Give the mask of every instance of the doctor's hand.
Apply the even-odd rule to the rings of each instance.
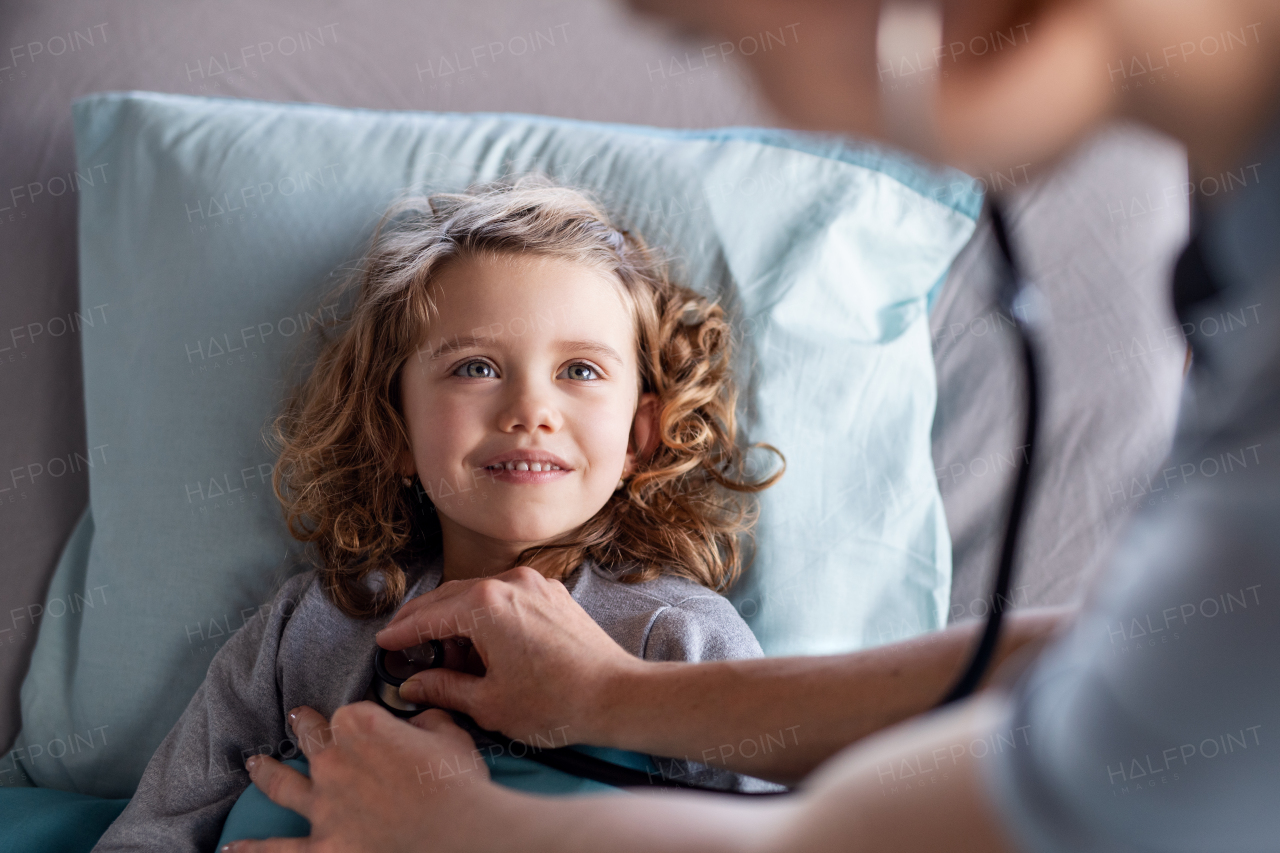
[[[621,648],[584,612],[561,582],[548,579],[529,567],[517,567],[494,577],[450,582],[408,602],[376,637],[380,646],[394,651],[432,639],[468,637],[485,668],[483,676],[440,668],[420,672],[399,688],[404,699],[454,709],[470,715],[480,726],[528,743],[587,743],[600,741],[604,733],[595,729],[606,721],[607,690],[612,681],[645,665]]]
[[[306,817],[312,825],[311,837],[234,842],[221,849],[235,853],[332,853],[350,851],[390,853],[428,849],[463,850],[473,847],[482,813],[491,813],[503,793],[489,782],[487,766],[471,738],[441,710],[429,710],[405,724],[371,702],[360,702],[337,709],[331,722],[309,707],[296,708],[289,716],[297,739],[310,764],[310,778],[267,756],[252,756],[247,764],[253,782],[273,801]]]

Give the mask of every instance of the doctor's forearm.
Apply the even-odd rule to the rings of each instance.
[[[477,848],[501,848],[514,843],[529,853],[586,853],[606,849],[614,853],[691,852],[702,853],[829,853],[864,850],[879,853],[931,853],[940,849],[957,853],[1008,853],[1013,849],[999,818],[989,803],[972,751],[954,748],[984,737],[1001,716],[1002,699],[985,697],[870,738],[824,766],[798,793],[784,797],[752,800],[722,795],[675,793],[548,799],[496,788],[486,789],[483,837],[472,840]],[[886,778],[885,768],[919,761],[921,756],[941,757],[924,784],[912,785]]]
[[[695,761],[786,783],[795,782],[848,744],[933,707],[950,687],[974,647],[981,624],[970,623],[864,652],[836,656],[775,658],[695,664],[667,663],[645,664],[618,674],[601,692],[595,715],[596,743]],[[1047,608],[1012,614],[997,653],[997,665],[1019,649],[1030,651],[1043,642],[1073,611]]]

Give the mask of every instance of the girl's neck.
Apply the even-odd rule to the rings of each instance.
[[[488,577],[498,574],[512,567],[512,559],[485,560],[450,552],[450,548],[445,548],[444,553],[442,582]]]
[[[489,577],[499,574],[514,567],[514,556],[503,561],[487,564],[474,559],[464,559],[460,557],[452,561],[447,551],[445,552],[441,582]],[[524,563],[547,577],[557,578],[564,574],[560,561],[544,558]]]
[[[496,541],[459,527],[441,518],[443,561],[442,582],[489,577],[499,574],[514,567],[516,558],[524,550],[539,543],[512,543]],[[560,554],[556,552],[526,563],[539,572],[549,577],[559,576],[562,572]]]

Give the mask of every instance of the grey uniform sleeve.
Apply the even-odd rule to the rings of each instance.
[[[287,581],[267,610],[260,609],[216,652],[205,678],[186,709],[152,757],[129,804],[92,850],[96,853],[115,851],[154,851],[158,853],[211,852],[232,804],[251,782],[242,764],[249,754],[262,753],[291,756],[295,748],[285,727],[277,671],[277,655],[283,630],[314,573],[306,572]]]
[[[1136,524],[1111,569],[1115,575],[1066,639],[1041,660],[1013,694],[1010,717],[988,741],[1014,744],[978,765],[986,770],[994,801],[1027,849],[1037,851],[1215,851],[1229,853],[1274,849],[1280,837],[1280,813],[1275,806],[1280,720],[1280,618],[1276,603],[1280,505],[1275,486],[1256,481],[1227,490],[1207,486],[1185,492],[1175,507],[1148,515]]]
[[[645,642],[643,656],[646,660],[692,662],[756,658],[764,656],[758,640],[730,602],[722,596],[707,592],[694,595],[660,610],[653,620]],[[699,756],[690,756],[679,759],[654,757],[655,763],[666,778],[729,790],[756,791],[782,790],[782,786],[714,767],[744,744],[726,744]],[[769,740],[766,744],[771,748],[775,741]]]
[[[1024,849],[1035,851],[1205,851],[1240,853],[1280,849],[1280,605],[1280,316],[1274,301],[1280,266],[1274,233],[1280,225],[1280,200],[1272,183],[1247,189],[1261,194],[1236,208],[1245,215],[1219,220],[1217,255],[1187,255],[1179,265],[1183,293],[1188,291],[1187,263],[1215,257],[1225,289],[1182,306],[1183,329],[1194,329],[1195,361],[1173,454],[1143,488],[1143,501],[1106,573],[1069,635],[1044,655],[1013,690],[1008,717],[987,741],[1013,744],[978,762],[994,806]]]

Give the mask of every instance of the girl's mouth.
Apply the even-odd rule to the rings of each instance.
[[[530,463],[520,461],[488,466],[484,469],[493,481],[517,484],[534,484],[550,482],[567,475],[569,471],[553,464],[536,462]]]
[[[491,470],[495,471],[502,470],[516,470],[537,472],[547,470],[562,470],[559,466],[549,463],[517,461],[487,466],[486,470]]]

